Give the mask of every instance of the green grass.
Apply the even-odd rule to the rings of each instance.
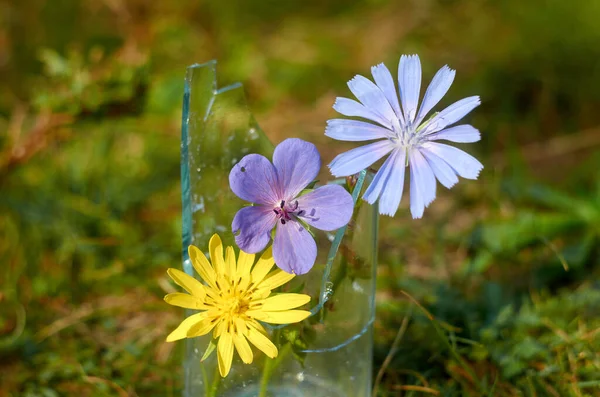
[[[235,0],[227,2],[154,3],[134,0],[95,2],[29,0],[0,4],[0,396],[178,396],[182,385],[181,346],[162,342],[181,314],[161,301],[171,287],[164,271],[180,262],[179,127],[184,74],[186,65],[218,58],[221,83],[243,82],[256,120],[274,142],[296,135],[317,143],[327,161],[350,146],[335,143],[323,136],[325,121],[335,116],[331,106],[336,96],[349,96],[345,82],[358,73],[368,75],[369,67],[383,61],[393,70],[401,53],[420,53],[426,81],[445,63],[457,69],[457,78],[442,106],[467,95],[481,94],[483,104],[468,120],[482,131],[482,142],[467,146],[486,166],[478,181],[463,181],[449,193],[443,188],[421,221],[412,221],[405,204],[396,219],[382,218],[374,378],[384,361],[379,396],[600,396],[600,260],[600,117],[600,91],[598,3],[581,0],[573,2],[468,1],[398,2],[384,0],[283,2]]]

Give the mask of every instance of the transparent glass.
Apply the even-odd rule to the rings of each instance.
[[[363,397],[371,395],[372,359],[372,327],[375,311],[375,286],[378,220],[377,209],[357,199],[355,214],[348,227],[333,233],[316,232],[318,256],[315,266],[308,274],[295,277],[283,290],[309,294],[313,298],[309,304],[313,315],[302,323],[283,326],[266,326],[279,350],[278,358],[270,359],[255,349],[253,364],[243,364],[236,353],[231,371],[223,380],[218,374],[216,353],[201,363],[202,357],[210,341],[210,335],[186,340],[184,397],[211,396],[260,396]],[[259,128],[248,109],[241,84],[218,89],[216,79],[216,61],[189,66],[186,76],[182,119],[181,166],[183,213],[183,270],[195,277],[187,253],[188,245],[193,244],[205,251],[211,234],[219,233],[225,245],[235,245],[230,225],[235,212],[245,204],[230,191],[228,179],[230,169],[247,153],[260,153],[270,159],[274,147]],[[361,173],[356,179],[335,182],[352,185],[355,200],[364,188],[365,174]]]

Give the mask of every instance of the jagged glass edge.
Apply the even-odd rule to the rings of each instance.
[[[189,150],[188,146],[190,94],[191,90],[189,77],[191,68],[197,67],[197,65],[191,65],[186,70],[186,75],[184,83],[184,91],[182,109],[181,136],[180,140],[181,144],[180,163],[181,183],[182,205],[182,260],[184,272],[193,276],[188,254],[187,248],[191,243],[191,226],[192,220],[191,197],[190,175],[189,166]]]
[[[206,112],[203,117],[203,121],[206,121],[212,109],[215,99],[218,95],[234,89],[241,88],[242,84],[238,82],[231,84],[217,90],[216,71],[217,60],[211,60],[201,64],[197,63],[191,65],[186,68],[186,75],[184,83],[184,91],[182,109],[181,132],[181,141],[180,168],[182,203],[182,260],[184,272],[193,277],[194,277],[193,267],[189,259],[188,248],[192,243],[192,220],[193,212],[191,200],[190,170],[189,167],[189,147],[188,147],[191,87],[191,80],[194,70],[199,68],[210,67],[213,69],[213,85],[212,96],[208,104]]]

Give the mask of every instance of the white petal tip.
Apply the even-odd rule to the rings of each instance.
[[[333,162],[326,166],[329,168],[330,172],[333,176],[337,178],[338,177],[343,177],[348,175],[343,175],[339,174],[337,168],[336,170],[335,166]]]
[[[384,63],[380,63],[371,67],[371,71],[373,74],[373,72],[378,70],[379,69],[384,68],[386,67]]]
[[[414,213],[411,211],[412,220],[413,219],[421,219],[423,215],[423,212],[419,213]]]
[[[397,211],[390,212],[384,211],[379,213],[382,215],[388,216],[390,217],[394,217],[396,212]]]
[[[480,166],[474,170],[474,173],[472,178],[469,178],[474,180],[478,179],[478,178],[484,167],[482,164],[479,164]]]
[[[411,208],[411,215],[413,219],[421,219],[424,213],[424,207],[420,208]]]
[[[364,77],[360,75],[355,75],[354,77],[347,82],[347,84],[352,91],[352,86],[358,82],[356,81]]]
[[[480,174],[481,170],[478,171],[472,175],[469,175],[467,178],[465,175],[465,179],[473,180],[477,180]]]
[[[332,108],[338,112],[339,113],[343,113],[338,110],[339,106],[341,106],[340,102],[348,98],[338,97],[336,97],[336,98],[333,105],[332,104]]]
[[[480,174],[480,171],[477,171],[472,174],[466,175],[462,175],[463,178],[470,180],[477,180]]]
[[[378,197],[373,197],[372,195],[368,196],[366,194],[362,196],[362,200],[367,202],[368,203],[372,205],[374,204]]]

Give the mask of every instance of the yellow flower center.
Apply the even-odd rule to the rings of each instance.
[[[248,310],[249,306],[249,302],[246,300],[236,296],[237,297],[232,297],[226,301],[224,305],[226,309],[224,311],[229,313],[230,316],[240,316],[244,314]]]
[[[221,307],[222,313],[232,319],[236,317],[240,317],[245,315],[246,311],[248,311],[250,306],[250,297],[247,291],[238,288],[234,282],[229,283],[230,287],[222,291],[220,298],[219,306]]]

